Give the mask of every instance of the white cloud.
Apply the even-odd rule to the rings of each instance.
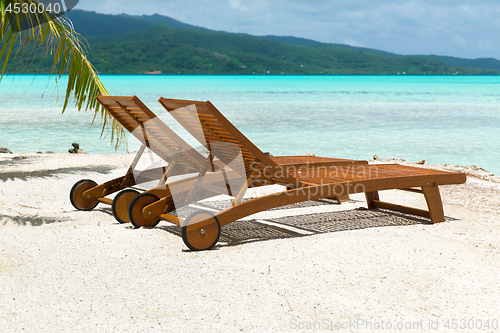
[[[244,11],[248,11],[248,9],[243,5],[242,5],[240,0],[229,0],[229,5],[230,3],[231,8]]]
[[[465,48],[467,45],[467,41],[465,39],[458,35],[455,35],[453,38],[453,42],[460,48]]]
[[[489,51],[494,50],[494,46],[490,40],[477,39],[476,42],[477,48],[480,50]]]

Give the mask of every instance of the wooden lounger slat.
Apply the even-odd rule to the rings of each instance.
[[[386,178],[407,177],[425,175],[447,175],[450,174],[442,171],[432,170],[428,172],[422,172],[422,169],[408,166],[400,166],[400,169],[395,169],[393,165],[381,165],[353,166],[335,166],[328,168],[324,168],[312,167],[307,169],[303,168],[300,170],[289,172],[295,177],[301,180],[318,184],[322,182],[324,183],[330,180],[355,181],[376,177],[380,179]]]
[[[315,156],[278,156],[276,157],[272,157],[273,161],[279,165],[283,165],[286,164],[291,165],[296,164],[300,164],[304,162],[304,160],[310,161],[311,163],[332,162],[343,162],[348,163],[352,161],[352,160],[337,158],[331,158]]]

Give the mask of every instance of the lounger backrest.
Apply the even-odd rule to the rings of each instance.
[[[280,170],[278,165],[273,161],[240,132],[230,121],[226,119],[210,101],[205,102],[173,99],[169,99],[161,97],[159,101],[168,112],[192,135],[203,144],[203,140],[208,143],[225,142],[237,145],[241,152],[244,161],[247,174],[254,171],[258,168],[261,175],[265,174],[270,175],[273,179],[282,181],[291,184],[296,184],[297,180],[289,176]],[[187,112],[175,112],[182,108],[188,108],[193,105],[196,106],[196,113],[195,117]],[[202,127],[203,135],[200,135],[200,125],[196,116],[198,117]],[[260,162],[255,165],[254,162]]]
[[[103,106],[124,128],[135,136],[141,142],[146,143],[147,147],[161,158],[170,163],[173,156],[176,155],[176,165],[193,170],[198,170],[206,165],[206,159],[175,133],[162,121],[136,96],[127,97],[121,96],[98,96],[97,99]]]

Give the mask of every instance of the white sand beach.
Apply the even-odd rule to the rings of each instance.
[[[134,155],[80,155],[64,154],[22,155],[0,154],[0,331],[7,332],[276,332],[315,331],[360,332],[387,331],[422,332],[464,332],[500,330],[500,181],[498,177],[469,168],[464,170],[486,179],[470,176],[466,184],[440,187],[447,222],[432,225],[426,220],[380,210],[367,211],[363,195],[352,195],[350,203],[340,205],[327,202],[316,202],[270,211],[224,227],[220,242],[213,251],[190,252],[182,241],[178,228],[163,222],[151,229],[135,229],[130,225],[116,223],[109,206],[101,204],[91,212],[76,211],[69,201],[69,191],[75,182],[86,177],[100,183],[124,174]],[[425,199],[417,193],[389,191],[380,195],[385,200],[425,208]],[[446,169],[458,169],[451,166],[440,166]]]

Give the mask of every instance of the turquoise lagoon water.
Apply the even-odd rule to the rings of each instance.
[[[159,97],[200,100],[209,100],[250,139],[263,150],[278,155],[313,153],[317,155],[361,159],[371,159],[374,154],[383,157],[400,157],[410,161],[424,159],[429,163],[437,164],[444,163],[479,166],[500,175],[500,77],[494,76],[235,76],[103,75],[102,80],[111,95],[137,95],[175,130],[181,131],[180,127],[162,108],[157,101]],[[17,153],[29,153],[50,150],[60,153],[67,152],[73,142],[78,142],[87,153],[124,153],[124,146],[115,151],[108,137],[101,138],[101,124],[99,120],[92,126],[93,113],[77,112],[71,107],[61,116],[65,85],[64,78],[59,85],[59,99],[54,79],[47,76],[6,76],[0,83],[0,146],[5,146]],[[128,143],[128,150],[138,149],[139,143],[131,137]],[[194,140],[187,138],[189,142],[194,144]]]

